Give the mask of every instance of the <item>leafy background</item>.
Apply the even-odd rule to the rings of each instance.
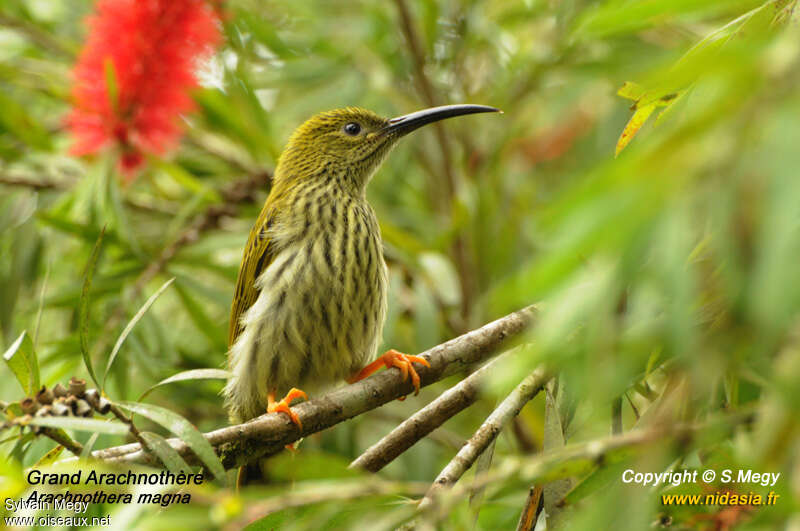
[[[202,70],[203,85],[179,151],[164,159],[152,158],[137,179],[125,185],[110,155],[91,159],[71,158],[63,119],[69,109],[69,71],[82,42],[91,1],[13,0],[0,5],[0,341],[6,349],[26,330],[46,385],[86,374],[80,347],[81,280],[101,229],[106,231],[91,289],[87,335],[93,364],[101,375],[120,333],[144,302],[170,278],[176,278],[132,329],[109,372],[105,390],[114,400],[135,400],[154,383],[183,370],[224,367],[228,310],[243,243],[268,191],[268,176],[291,130],[316,111],[358,104],[388,117],[439,103],[471,102],[500,106],[506,114],[447,121],[443,138],[430,127],[403,141],[370,185],[368,196],[380,219],[390,271],[390,308],[383,346],[415,353],[535,301],[544,304],[520,356],[496,376],[491,393],[399,458],[375,478],[380,494],[371,496],[362,477],[344,468],[351,459],[459,378],[449,380],[303,441],[300,453],[281,455],[273,461],[275,488],[238,495],[218,481],[195,491],[192,504],[155,512],[142,507],[124,513],[131,526],[156,527],[236,523],[252,500],[282,508],[287,484],[306,504],[274,512],[259,524],[265,528],[344,528],[365,523],[390,529],[410,519],[419,486],[430,482],[510,388],[540,363],[556,366],[567,398],[561,417],[569,444],[609,434],[612,407],[622,395],[622,430],[641,427],[668,405],[664,422],[721,423],[725,427],[674,445],[662,440],[581,471],[565,467],[542,479],[510,473],[492,482],[481,501],[457,497],[437,525],[452,528],[514,528],[532,484],[571,475],[577,487],[560,515],[569,529],[642,529],[659,520],[674,527],[709,528],[728,515],[719,507],[662,507],[658,494],[682,490],[622,485],[621,469],[660,470],[673,466],[782,472],[777,505],[733,514],[744,530],[799,524],[798,428],[800,372],[800,178],[800,97],[800,44],[796,2],[784,0],[431,1],[226,1],[225,45]],[[144,400],[181,414],[204,432],[226,424],[217,380],[169,384]],[[498,439],[492,470],[504,470],[533,458],[545,441],[544,400],[540,395]],[[3,495],[22,495],[21,468],[35,463],[54,443],[4,430],[0,448],[7,475]],[[0,383],[0,397],[9,404],[23,397],[9,370]],[[101,435],[96,449],[124,442],[124,436]],[[729,485],[734,491],[766,493],[761,487]],[[121,508],[92,508],[99,516]]]

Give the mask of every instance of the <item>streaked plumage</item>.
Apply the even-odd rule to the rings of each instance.
[[[232,422],[247,420],[266,412],[269,392],[282,397],[292,386],[317,390],[349,377],[374,358],[381,339],[387,304],[387,275],[377,219],[364,194],[369,179],[401,136],[431,121],[462,114],[495,111],[487,106],[448,106],[387,120],[367,110],[351,108],[327,112],[311,118],[294,132],[278,162],[270,194],[249,237],[240,269],[231,314],[229,333],[229,367],[233,375],[223,391]]]

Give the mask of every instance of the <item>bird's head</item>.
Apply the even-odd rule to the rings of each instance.
[[[337,180],[345,188],[357,193],[363,193],[367,183],[391,149],[401,137],[427,124],[447,118],[469,114],[489,112],[502,112],[495,108],[479,105],[450,105],[426,109],[391,119],[383,118],[368,110],[357,108],[338,109],[318,114],[308,120],[295,130],[280,158],[275,176],[275,186],[289,186],[321,180]]]

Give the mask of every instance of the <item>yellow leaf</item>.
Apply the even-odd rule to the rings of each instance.
[[[644,87],[634,82],[626,81],[618,91],[617,95],[624,98],[634,100],[639,100],[645,93]]]
[[[61,454],[64,449],[64,447],[60,445],[57,445],[43,456],[34,466],[36,468],[47,466],[55,462]]]
[[[637,109],[625,127],[617,142],[615,153],[615,158],[626,147],[644,124],[655,109],[657,105],[654,103]]]

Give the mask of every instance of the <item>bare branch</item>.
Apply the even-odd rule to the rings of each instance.
[[[301,431],[283,415],[266,414],[242,424],[219,429],[206,434],[208,441],[216,447],[226,469],[238,467],[268,455],[278,453],[288,444],[411,393],[413,389],[410,380],[404,381],[399,371],[381,371],[360,382],[337,389],[320,398],[292,406],[304,426]],[[509,341],[519,335],[532,321],[535,315],[535,306],[530,306],[421,353],[430,363],[431,367],[417,367],[422,386],[429,385],[486,359],[500,348],[508,346]],[[158,464],[155,458],[142,451],[140,444],[130,444],[93,452],[92,457],[112,462]],[[191,464],[197,464],[197,458],[185,443],[173,438],[167,442]]]
[[[427,494],[420,504],[420,509],[424,509],[433,502],[433,497],[440,491],[455,484],[497,436],[506,424],[516,417],[524,405],[534,397],[543,387],[550,377],[548,371],[541,368],[536,370],[522,381],[503,401],[490,415],[482,425],[458,453],[442,471],[433,483]]]
[[[362,468],[371,472],[377,472],[416,443],[452,417],[471,405],[477,400],[479,392],[490,370],[496,367],[500,360],[507,357],[509,353],[506,353],[485,365],[443,393],[436,399],[407,419],[376,443],[350,464],[350,468]]]

